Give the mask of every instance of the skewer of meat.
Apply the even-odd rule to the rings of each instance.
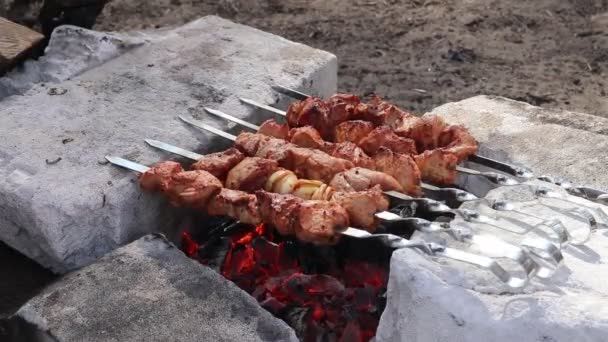
[[[284,140],[253,133],[241,133],[238,137],[197,121],[179,115],[180,119],[189,124],[218,135],[235,142],[235,147],[249,156],[256,156],[279,161],[280,166],[293,171],[300,177],[323,181],[339,188],[338,182],[358,186],[351,190],[362,190],[379,184],[384,191],[401,191],[399,183],[392,177],[385,173],[358,167],[353,168],[354,164],[342,159],[331,156],[319,150],[299,147]],[[436,197],[456,205],[465,201],[473,200],[478,198],[460,189],[426,187],[428,191]],[[386,167],[390,167],[390,163]]]
[[[476,240],[467,234],[463,235],[457,227],[451,227],[448,223],[440,224],[415,218],[402,218],[398,215],[385,211],[380,212],[384,206],[380,191],[367,191],[339,193],[329,187],[314,181],[298,179],[294,174],[286,170],[277,171],[268,176],[268,172],[260,171],[269,169],[265,166],[261,167],[251,167],[252,163],[246,159],[256,160],[264,164],[272,161],[255,158],[244,158],[242,162],[229,171],[226,182],[231,178],[247,180],[252,179],[267,179],[265,189],[267,191],[293,194],[304,199],[319,199],[314,197],[320,190],[328,196],[320,199],[337,201],[347,210],[351,223],[358,227],[363,227],[370,231],[380,222],[390,225],[395,224],[428,233],[442,231],[452,233],[458,240]],[[502,229],[498,221],[468,210],[452,210],[447,207],[428,199],[410,199],[398,201],[408,206],[413,205],[417,207],[416,213],[425,213],[433,215],[448,216],[455,214],[465,218],[468,222],[477,222],[488,224],[492,227]],[[541,278],[547,278],[552,275],[563,259],[558,247],[546,239],[532,240],[528,239],[521,243],[532,249],[533,253],[555,267],[540,267],[537,276]],[[218,153],[207,155],[200,155],[160,141],[145,139],[146,143],[156,148],[197,160],[196,164],[204,164],[207,159],[216,160]],[[564,227],[548,223],[549,227],[555,229],[557,234],[565,239],[561,239],[559,243],[568,241],[568,234]],[[518,221],[524,230],[533,230],[537,228],[524,222]]]
[[[481,176],[498,185],[513,185],[515,181],[498,173],[490,172],[482,172],[458,166],[459,162],[469,157],[501,165],[498,169],[518,170],[518,175],[527,175],[529,172],[478,156],[474,154],[477,150],[477,143],[464,127],[455,125],[447,126],[441,117],[434,115],[426,115],[421,118],[402,111],[380,100],[381,104],[374,106],[374,112],[380,119],[370,117],[371,110],[360,110],[358,116],[345,116],[351,119],[344,121],[337,120],[331,130],[326,127],[331,124],[333,116],[330,105],[317,98],[310,98],[302,101],[309,101],[308,105],[290,107],[292,120],[288,119],[287,129],[308,123],[314,130],[321,129],[320,135],[336,142],[357,142],[364,145],[367,151],[373,151],[380,147],[396,149],[401,152],[410,151],[414,154],[423,179],[441,185],[453,184],[456,176],[457,172]],[[290,113],[246,99],[241,98],[241,102],[284,116]],[[390,125],[375,125],[380,122],[401,124],[404,120],[409,123],[401,125],[399,130],[395,131]],[[332,97],[332,102],[341,101],[354,95],[337,94]],[[265,131],[279,133],[281,129],[277,126],[266,123]],[[413,141],[415,141],[416,150],[412,150]],[[349,112],[353,112],[351,104]],[[307,113],[300,116],[297,113]],[[336,117],[345,117],[343,114]]]
[[[279,167],[277,161],[255,157],[247,157],[234,148],[220,152],[202,155],[156,140],[146,139],[146,143],[153,147],[189,158],[195,161],[192,165],[192,170],[203,170],[215,175],[224,183],[227,188],[242,190],[249,192],[261,189],[271,192],[286,194],[291,194],[304,199],[337,201],[348,211],[352,225],[371,231],[375,230],[379,218],[394,224],[396,220],[404,225],[413,226],[417,229],[429,231],[447,229],[438,224],[414,218],[402,218],[397,215],[385,212],[380,216],[373,216],[388,209],[388,201],[378,185],[368,189],[365,185],[361,191],[355,191],[354,188],[359,188],[358,184],[352,184],[356,179],[343,179],[352,183],[344,184],[338,183],[336,187],[318,181],[298,178],[294,172]],[[415,205],[422,212],[430,215],[449,214],[451,209],[442,203],[428,199],[418,199],[399,196],[393,192],[387,192],[393,197],[397,197],[396,203]],[[237,155],[241,156],[235,161]]]
[[[421,241],[412,241],[390,234],[381,234],[373,235],[364,231],[348,227],[348,217],[345,209],[335,202],[303,200],[292,195],[273,194],[261,190],[251,194],[237,190],[223,188],[219,179],[204,170],[184,171],[179,164],[172,162],[165,162],[151,168],[118,157],[106,157],[112,164],[121,166],[140,173],[140,185],[146,190],[164,193],[172,203],[206,211],[210,215],[228,216],[246,223],[254,224],[265,223],[271,224],[283,235],[294,235],[302,241],[320,244],[330,244],[336,242],[339,235],[346,235],[357,238],[376,239],[393,249],[404,248],[417,248],[430,255],[443,257],[471,264],[487,270],[511,287],[520,288],[526,285],[530,277],[538,271],[537,265],[521,248],[515,255],[516,247],[496,241],[498,247],[505,249],[505,255],[519,261],[526,272],[524,277],[518,277],[507,271],[494,259],[443,246],[435,243],[428,243]]]

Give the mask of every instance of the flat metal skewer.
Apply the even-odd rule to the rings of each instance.
[[[540,176],[535,178],[561,186],[573,195],[603,204],[608,204],[608,192],[584,186],[572,186],[571,184],[557,181],[551,177],[545,176]],[[506,173],[518,177],[528,180],[535,177],[532,171],[525,168],[512,165],[486,157],[475,154],[469,157],[469,161],[483,165]],[[290,88],[279,85],[276,85],[271,88],[280,93],[298,100],[304,100],[310,96]],[[286,113],[270,106],[264,105],[252,100],[246,99],[241,99],[241,101],[250,105],[264,109],[279,115],[286,115]]]
[[[367,239],[380,241],[386,246],[392,249],[411,248],[415,248],[430,256],[444,257],[450,259],[471,264],[487,270],[491,272],[502,281],[512,288],[523,288],[529,281],[529,277],[535,274],[536,268],[529,265],[525,268],[526,273],[526,277],[518,277],[507,271],[494,259],[433,243],[429,243],[422,241],[412,241],[396,235],[390,234],[372,234],[366,231],[350,227],[338,233],[342,235],[360,239]],[[105,158],[112,164],[134,171],[141,173],[145,172],[151,168],[119,157],[109,156]]]
[[[495,255],[511,259],[519,263],[528,275],[534,273],[540,277],[550,277],[555,270],[542,267],[531,259],[525,251],[519,247],[496,239],[496,241],[484,240],[478,236],[472,236],[469,234],[462,234],[459,227],[452,227],[447,223],[433,222],[414,217],[407,217],[386,211],[374,214],[376,218],[386,225],[398,225],[402,228],[406,228],[410,230],[416,230],[427,233],[445,232],[450,234],[453,238],[459,241],[466,240],[477,245],[482,249],[488,251],[493,251]],[[153,147],[189,158],[195,161],[200,160],[204,156],[161,141],[150,139],[145,139],[146,143]],[[410,198],[400,200],[404,204],[408,202],[417,205],[423,205],[425,209],[431,212],[446,214],[452,214],[452,209],[435,201],[423,198]],[[562,259],[549,261],[555,263],[557,267]],[[394,192],[392,191],[387,193],[391,196]],[[551,250],[545,252],[549,254]]]

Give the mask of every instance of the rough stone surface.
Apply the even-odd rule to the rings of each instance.
[[[608,286],[605,281],[608,277],[608,234],[601,228],[584,246],[567,246],[563,247],[564,263],[549,280],[533,279],[528,286],[520,290],[509,289],[490,273],[465,264],[427,257],[413,250],[402,250],[395,253],[391,261],[387,306],[380,323],[377,336],[377,341],[549,341],[553,342],[584,341],[605,341],[608,333]],[[493,157],[514,161],[531,167],[534,172],[566,177],[574,181],[605,189],[608,182],[605,166],[605,152],[608,145],[607,120],[580,114],[545,110],[505,99],[482,96],[442,106],[433,111],[443,114],[449,122],[465,124],[483,144],[483,152],[494,153]],[[541,185],[563,193],[563,189],[537,180],[520,186],[499,188],[489,192],[485,198],[517,201],[524,203],[535,199],[529,189]],[[522,206],[518,210],[543,217],[562,220],[575,234],[574,223],[543,206]],[[521,236],[479,225],[472,225],[473,231],[479,234],[491,234],[516,244],[522,240]],[[462,244],[442,237],[437,239],[457,248],[468,248],[468,244]],[[484,203],[468,203],[467,208],[481,210]],[[543,203],[555,206],[566,205],[550,200]],[[413,237],[431,239],[428,235],[417,234]]]
[[[25,321],[39,330],[39,335],[45,333],[55,338],[55,342],[87,341],[298,341],[293,330],[259,306],[252,297],[212,270],[190,259],[161,236],[156,234],[146,236],[103,257],[91,265],[66,275],[60,280],[29,301],[4,325],[10,341],[24,341],[25,336],[33,333],[18,323]]]
[[[176,118],[178,114],[204,119],[219,128],[226,128],[226,122],[206,117],[202,106],[211,106],[237,116],[259,122],[261,114],[239,103],[238,96],[253,98],[268,104],[282,100],[270,87],[277,83],[326,96],[336,91],[336,56],[216,17],[206,17],[176,29],[123,35],[99,33],[72,27],[57,28],[44,61],[28,66],[23,74],[14,74],[0,82],[5,94],[24,93],[4,98],[0,105],[0,239],[55,272],[64,272],[84,265],[118,246],[150,232],[162,230],[170,237],[170,208],[157,196],[140,193],[135,174],[103,163],[105,155],[119,155],[147,165],[173,157],[146,146],[143,138],[159,139],[188,149],[204,152],[222,147],[210,139],[210,135],[187,126]]]

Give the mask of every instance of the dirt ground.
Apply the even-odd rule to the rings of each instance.
[[[117,31],[178,25],[208,14],[214,14],[335,53],[339,59],[339,90],[363,94],[379,94],[410,110],[424,112],[444,103],[482,94],[499,95],[543,106],[584,112],[608,117],[608,0],[546,0],[524,1],[468,0],[223,0],[111,0],[98,20],[96,29]],[[52,277],[0,244],[0,270],[5,270],[9,283],[0,289],[0,316],[9,312]],[[0,4],[13,3],[15,9],[6,15],[18,22],[34,25],[41,0],[0,0]],[[15,296],[14,288],[21,289]]]
[[[112,0],[106,7],[96,27],[101,30],[118,30],[146,28],[180,24],[207,14],[215,14],[335,53],[339,59],[339,90],[362,94],[377,93],[413,111],[425,111],[444,103],[482,94],[499,95],[539,105],[608,116],[608,0],[546,0],[524,1],[452,0],[319,0],[313,1],[291,0]]]

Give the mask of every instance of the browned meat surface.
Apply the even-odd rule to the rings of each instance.
[[[263,189],[268,179],[278,168],[278,163],[274,160],[255,157],[246,157],[227,173],[226,184],[226,188],[240,190],[247,192],[252,192],[261,189]]]
[[[290,127],[286,124],[281,124],[277,122],[273,119],[270,119],[263,122],[260,126],[257,133],[284,140],[288,140],[289,131]]]
[[[243,132],[238,135],[235,142],[235,147],[246,155],[252,157],[256,155],[260,146],[267,142],[272,140],[272,137],[254,133]]]
[[[339,104],[346,104],[352,106],[353,108],[355,107],[361,102],[359,97],[355,95],[351,94],[345,94],[340,93],[333,95],[327,99],[327,103],[331,106],[333,106]]]
[[[443,130],[439,138],[439,147],[446,152],[454,153],[457,157],[459,162],[465,160],[471,155],[477,153],[478,148],[478,144],[475,138],[469,133],[467,129],[462,126],[456,125],[452,125]]]
[[[423,152],[415,157],[415,160],[421,173],[422,179],[438,185],[448,185],[454,183],[456,176],[456,167],[458,163],[458,158],[454,154],[438,149]]]
[[[194,170],[205,170],[221,180],[225,179],[228,172],[230,170],[245,158],[245,155],[235,148],[230,148],[224,151],[206,155],[193,164],[191,168]]]
[[[349,219],[347,211],[337,203],[325,201],[310,201],[303,201],[300,206],[298,212],[298,217],[299,221],[295,228],[295,235],[299,240],[316,244],[333,244],[337,242],[339,238],[338,232],[345,229],[349,226]]]
[[[294,163],[294,168],[292,169],[299,177],[314,180],[319,180],[325,183],[329,183],[336,174],[354,167],[353,163],[349,161],[331,156],[321,151],[299,148],[293,148],[289,150],[292,154]]]
[[[371,122],[359,120],[351,120],[342,122],[335,127],[334,132],[334,142],[338,143],[343,142],[351,142],[355,144],[359,145],[360,141],[364,138],[373,130],[374,130],[374,126]]]
[[[321,136],[317,130],[311,126],[303,126],[301,127],[292,128],[289,132],[289,141],[294,144],[300,147],[310,148],[317,149],[324,149],[326,143]]]
[[[374,166],[372,159],[359,147],[353,143],[349,142],[340,142],[342,143],[328,144],[325,148],[325,152],[329,154],[334,157],[351,161],[355,166],[360,167],[368,168],[372,169]]]
[[[224,188],[210,200],[207,208],[207,212],[209,215],[226,216],[233,218],[241,222],[254,225],[262,223],[260,215],[256,196],[242,191]]]
[[[286,115],[289,126],[293,128],[294,127],[311,126],[318,130],[321,135],[326,139],[331,136],[333,130],[333,126],[328,125],[328,123],[330,112],[330,107],[321,99],[315,97],[311,97],[301,101],[297,101],[291,104],[288,109]]]
[[[375,166],[374,170],[383,172],[394,177],[399,183],[405,193],[414,196],[418,196],[422,193],[420,185],[421,179],[421,173],[414,159],[409,155],[407,155],[396,153],[386,148],[382,148],[374,155],[373,159]]]
[[[264,191],[257,191],[255,194],[258,200],[260,211],[260,215],[263,222],[271,224],[282,235],[294,235],[298,221],[299,208],[303,200],[292,195],[271,193]]]
[[[360,141],[359,145],[367,154],[372,155],[376,154],[381,147],[385,147],[396,153],[411,154],[417,154],[415,143],[413,140],[401,137],[395,134],[389,126],[380,126],[371,131],[369,134]]]
[[[211,174],[202,170],[180,172],[171,176],[170,187],[165,191],[171,203],[176,206],[180,206],[196,208],[205,208],[210,198],[220,191],[222,187],[221,181]]]
[[[401,192],[403,189],[397,180],[388,174],[363,168],[356,167],[337,174],[336,174],[329,184],[332,187],[337,191],[342,191],[346,192],[353,191],[361,191],[369,189],[377,185],[379,185],[383,191],[390,191],[392,190]]]
[[[172,176],[184,171],[180,164],[172,161],[165,161],[154,166],[139,176],[139,181],[140,185],[143,190],[152,192],[161,191],[165,191],[169,188]]]
[[[357,228],[361,228],[373,233],[377,227],[377,221],[375,217],[375,213],[387,210],[390,204],[379,186],[374,186],[368,190],[353,192],[335,192],[332,197],[331,200],[339,204],[347,211],[351,225]]]

